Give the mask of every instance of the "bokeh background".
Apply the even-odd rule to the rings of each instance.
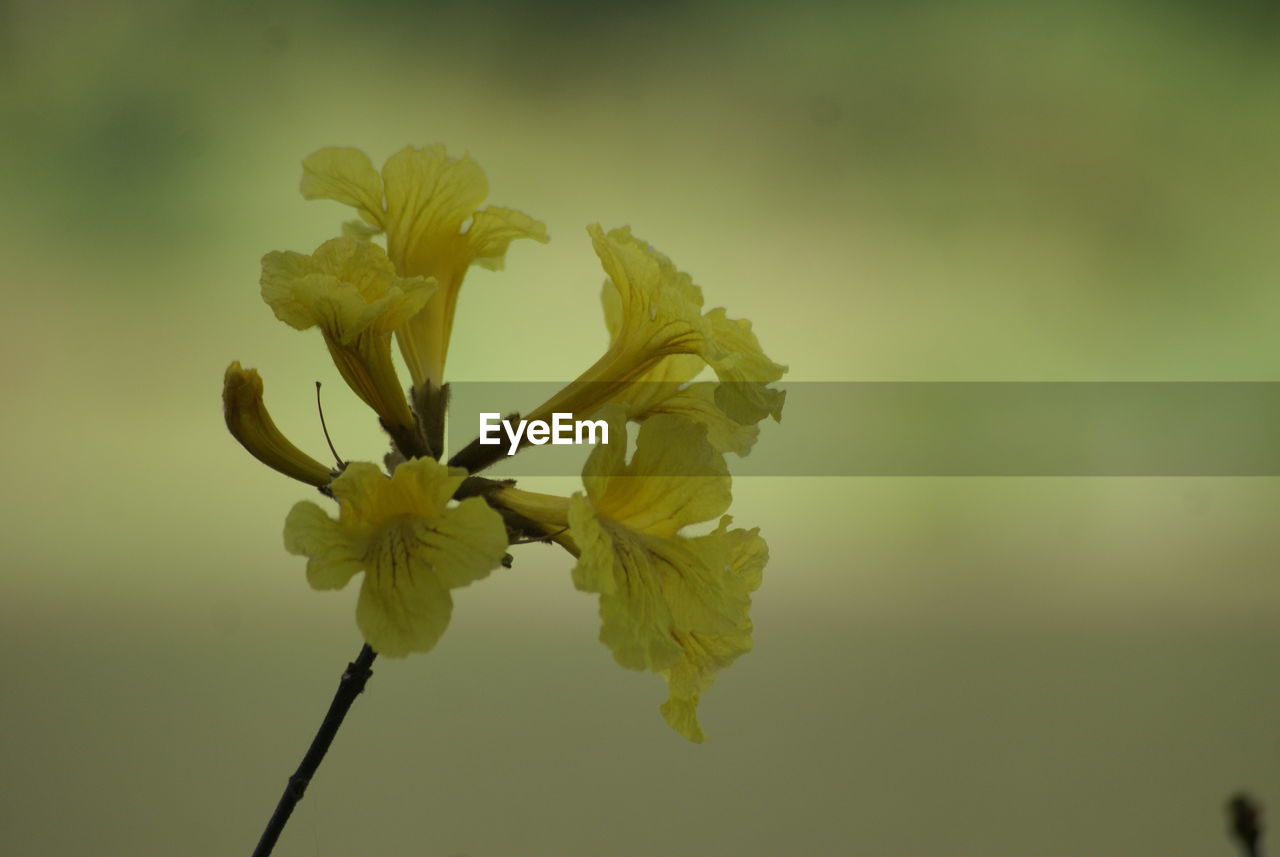
[[[515,245],[505,273],[470,275],[449,362],[455,380],[569,379],[603,348],[598,269],[582,227],[630,223],[736,314],[754,319],[765,346],[799,380],[1280,380],[1280,21],[1273,3],[752,3],[110,3],[10,1],[0,4],[0,287],[3,291],[0,436],[6,471],[0,585],[0,852],[16,855],[248,854],[359,642],[352,618],[355,592],[314,594],[280,541],[284,513],[309,491],[256,465],[224,432],[218,397],[228,360],[260,368],[277,422],[321,458],[312,381],[325,380],[328,424],[344,457],[378,457],[384,442],[328,364],[318,339],[281,326],[257,297],[258,260],[268,249],[313,249],[348,213],[298,196],[299,159],[324,144],[360,145],[378,161],[405,144],[443,142],[486,167],[494,203],[521,208],[549,224],[551,245]],[[595,601],[571,588],[568,556],[540,545],[521,549],[515,567],[458,594],[453,625],[433,654],[381,664],[277,848],[280,855],[1081,855],[1232,855],[1222,804],[1241,787],[1280,807],[1280,543],[1275,479],[752,478],[735,483],[737,522],[764,528],[773,556],[754,609],[756,645],[703,699],[704,746],[688,745],[660,721],[661,680],[617,668],[596,638]],[[786,444],[786,422],[767,427],[761,443]]]

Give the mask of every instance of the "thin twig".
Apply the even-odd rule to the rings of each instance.
[[[377,655],[369,645],[365,644],[356,659],[348,665],[341,678],[339,686],[328,711],[297,771],[290,777],[278,804],[251,857],[267,857],[274,847],[294,808],[301,798],[329,748],[348,711],[372,674],[371,666]]]

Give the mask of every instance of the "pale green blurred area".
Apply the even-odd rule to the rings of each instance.
[[[262,370],[275,420],[303,447],[324,458],[311,382],[324,380],[328,425],[343,456],[377,458],[384,449],[375,425],[327,363],[318,339],[283,327],[257,299],[257,260],[269,249],[311,250],[349,216],[336,204],[301,201],[299,159],[324,144],[361,145],[378,161],[406,143],[443,142],[486,167],[494,201],[543,218],[553,242],[512,248],[506,273],[470,275],[449,360],[455,380],[555,380],[577,375],[603,348],[598,269],[582,227],[628,223],[693,274],[713,304],[754,320],[766,349],[800,380],[1277,380],[1280,252],[1280,40],[1270,4],[935,4],[815,6],[369,5],[35,4],[0,5],[3,356],[0,440],[8,466],[0,603],[7,676],[0,702],[0,853],[118,855],[248,853],[358,644],[353,592],[314,594],[279,539],[288,506],[315,494],[258,466],[225,435],[217,401],[222,370],[231,358]],[[773,556],[755,606],[756,650],[726,672],[702,703],[706,745],[688,745],[660,721],[661,680],[620,670],[597,641],[594,601],[571,590],[568,556],[540,545],[520,549],[515,567],[458,594],[453,626],[431,655],[382,663],[286,833],[277,854],[570,855],[1230,855],[1221,803],[1238,787],[1280,807],[1277,482],[1267,479],[777,479],[739,480],[736,522],[764,528]],[[766,428],[761,443],[786,443],[786,422]]]

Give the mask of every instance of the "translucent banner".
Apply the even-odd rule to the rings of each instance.
[[[1183,383],[1111,382],[909,382],[814,382],[774,384],[787,394],[781,423],[763,419],[757,441],[746,456],[727,455],[732,474],[741,476],[1280,476],[1280,383],[1212,382]],[[563,383],[454,383],[448,428],[449,446],[454,452],[480,436],[482,416],[528,414],[564,387]],[[507,445],[490,471],[496,476],[579,475],[591,444],[547,442],[507,455]],[[678,387],[631,390],[631,400],[666,401]],[[489,434],[509,443],[500,426]],[[599,413],[568,415],[576,419],[599,417]],[[576,436],[570,428],[560,438]],[[633,440],[637,426],[628,427]]]

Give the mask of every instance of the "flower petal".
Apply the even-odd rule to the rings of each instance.
[[[637,384],[658,380],[652,373],[667,357],[686,355],[701,355],[706,346],[706,324],[701,315],[702,297],[700,289],[664,255],[631,234],[627,227],[605,232],[597,223],[587,227],[594,248],[608,277],[605,300],[606,321],[611,327],[611,342],[606,352],[571,384],[534,409],[527,418],[548,420],[553,413],[562,412],[586,418],[608,402],[621,400]],[[697,363],[683,361],[665,366],[662,372],[675,371],[680,380],[687,380],[697,373]],[[607,295],[611,287],[617,296]]]
[[[600,594],[601,640],[611,651],[619,664],[630,669],[663,670],[674,664],[682,652],[670,635],[671,615],[662,597],[662,572],[654,567],[653,559],[638,541],[628,538],[623,531],[608,527],[595,515],[580,493],[571,498],[569,516],[572,533],[581,550],[581,556],[573,571],[573,582],[580,591]]]
[[[383,166],[382,174],[387,204],[384,225],[387,231],[389,253],[403,272],[435,274],[449,265],[441,265],[439,255],[456,256],[462,224],[488,196],[488,183],[482,169],[468,156],[453,158],[447,156],[444,146],[435,145],[424,148],[406,147],[390,157]]]
[[[379,654],[393,658],[404,657],[411,653],[430,651],[446,629],[452,612],[452,600],[447,588],[432,576],[430,565],[405,547],[392,540],[377,542],[376,552],[370,559],[357,605],[356,617],[357,625],[368,643]]]
[[[545,225],[520,211],[503,207],[489,206],[474,213],[471,225],[466,232],[467,250],[473,264],[492,270],[502,270],[509,245],[514,239],[529,238],[547,244],[549,238]]]
[[[332,519],[321,507],[309,501],[301,501],[294,506],[287,517],[284,532],[285,548],[291,554],[308,556],[307,570],[308,582],[317,590],[342,589],[362,567],[361,547],[351,540],[340,523]]]
[[[430,650],[446,627],[453,607],[449,590],[482,578],[499,565],[507,547],[506,530],[501,515],[479,498],[470,498],[452,509],[445,505],[467,473],[443,466],[429,457],[403,462],[389,478],[368,462],[352,462],[330,486],[340,506],[337,522],[312,502],[298,503],[286,522],[286,546],[291,552],[309,556],[308,575],[315,588],[339,588],[359,569],[366,573],[357,607],[357,623],[369,644],[379,653],[394,657]]]
[[[703,339],[701,320],[702,294],[687,273],[678,271],[668,258],[631,234],[629,228],[615,229],[606,234],[598,224],[587,227],[595,250],[605,271],[619,296],[618,303],[622,320],[611,351],[630,355],[642,371],[649,368],[657,358],[670,354],[696,353]]]
[[[429,519],[439,518],[446,510],[447,502],[467,475],[461,468],[449,468],[428,457],[405,462],[396,468],[393,476],[387,477],[374,463],[353,461],[331,486],[332,494],[343,504],[342,519],[372,525],[401,516]]]
[[[621,227],[610,230],[606,235],[602,235],[602,229],[598,225],[588,228],[607,274],[616,281],[615,274],[622,274],[624,279],[631,278],[623,271],[646,272],[636,280],[655,280],[661,282],[663,289],[678,294],[681,300],[686,301],[700,308],[703,302],[703,296],[700,288],[694,284],[690,275],[678,269],[669,257],[632,233],[630,227]],[[613,251],[611,264],[600,250],[611,245]]]
[[[303,176],[300,188],[303,197],[308,200],[322,198],[331,199],[356,208],[367,223],[381,227],[383,223],[382,181],[366,154],[359,149],[346,147],[326,147],[312,154],[303,160]]]
[[[659,707],[666,722],[683,736],[696,743],[701,743],[705,737],[697,720],[697,709],[701,692],[709,687],[718,671],[727,667],[738,657],[751,649],[750,625],[747,621],[747,630],[738,635],[722,635],[676,632],[675,636],[682,649],[682,657],[668,673],[668,699]]]
[[[471,499],[435,518],[397,517],[383,525],[371,542],[366,558],[366,578],[357,609],[357,623],[374,649],[391,657],[429,650],[444,631],[453,605],[448,591],[482,578],[498,566],[507,546],[502,517],[479,498]]]
[[[678,629],[672,632],[682,649],[682,656],[667,674],[669,697],[660,709],[669,725],[692,741],[701,742],[704,736],[697,720],[696,712],[700,694],[711,685],[717,672],[727,667],[738,657],[751,649],[751,623],[748,617],[749,594],[760,585],[761,573],[768,556],[766,543],[758,534],[758,530],[726,530],[731,519],[726,515],[717,531],[704,539],[726,550],[728,565],[726,603],[734,605],[722,616],[728,621],[717,631]]]
[[[380,501],[385,487],[389,484],[389,479],[374,463],[361,461],[349,462],[343,471],[330,485],[330,491],[341,505],[341,519],[354,527],[378,522],[389,514],[381,508]]]
[[[759,528],[726,530],[732,518],[726,515],[721,521],[718,531],[724,533],[729,542],[730,552],[730,562],[735,573],[742,578],[749,592],[753,592],[761,586],[764,566],[768,563],[769,555],[767,543],[759,534]]]
[[[431,528],[423,530],[419,535],[419,541],[423,549],[433,555],[437,578],[450,588],[462,587],[482,578],[499,565],[508,547],[506,531],[501,515],[480,498],[468,498],[455,507],[446,510]]]
[[[261,292],[264,300],[281,320],[300,331],[317,326],[339,343],[348,344],[366,330],[388,334],[421,309],[434,291],[434,284],[421,278],[400,278],[382,249],[373,243],[347,238],[337,238],[325,242],[311,256],[289,251],[267,253],[262,260]]]
[[[758,438],[759,429],[756,424],[743,424],[729,417],[719,405],[717,399],[719,388],[723,385],[713,382],[701,382],[639,404],[645,409],[638,409],[631,414],[633,419],[644,420],[650,415],[663,414],[677,415],[703,426],[707,429],[707,440],[714,449],[720,452],[733,452],[741,457],[747,455]],[[654,388],[654,393],[674,390],[672,385]]]
[[[593,449],[582,474],[587,494],[596,513],[642,533],[664,537],[672,536],[683,527],[721,516],[731,503],[730,478],[722,456],[706,441],[707,428],[675,415],[659,414],[644,422],[638,432],[635,452],[629,464],[622,461],[626,443],[626,425],[618,410],[610,409],[610,443]]]
[[[733,419],[742,424],[753,424],[768,415],[780,421],[785,394],[766,385],[779,380],[788,368],[772,361],[764,353],[749,321],[744,319],[729,319],[723,308],[716,308],[706,314],[711,345],[706,356],[709,364],[723,383],[716,395],[717,404]]]
[[[341,226],[342,236],[364,241],[368,241],[373,237],[381,233],[381,228],[367,223],[361,220],[354,220],[350,221],[344,221]]]
[[[668,723],[689,740],[703,740],[695,712],[701,692],[711,685],[715,674],[751,648],[750,593],[758,583],[766,551],[756,531],[726,531],[727,516],[715,532],[698,538],[662,538],[636,533],[595,515],[589,502],[580,493],[571,500],[570,521],[582,555],[572,577],[579,590],[600,593],[601,639],[624,668],[651,670],[667,678],[668,699],[661,710]]]
[[[635,381],[637,385],[656,383],[680,384],[691,380],[701,372],[706,364],[701,356],[696,354],[676,354],[664,358]],[[603,285],[601,296],[606,326],[609,332],[611,345],[617,340],[624,328],[625,320],[621,294],[612,281],[608,280]]]

